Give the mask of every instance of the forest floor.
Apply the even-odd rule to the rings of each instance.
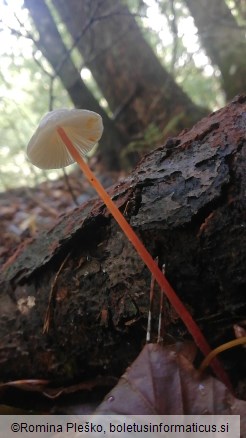
[[[60,217],[87,201],[97,196],[80,171],[76,171],[54,181],[49,180],[31,188],[27,186],[8,190],[0,193],[0,266],[14,253],[19,244],[30,237],[34,238],[43,231],[48,230],[53,227]],[[45,381],[22,381],[0,387],[0,394],[3,401],[11,406],[0,404],[0,414],[10,414],[28,412],[32,409],[37,412],[62,413],[75,413],[86,414],[93,411],[104,396],[116,383],[117,378],[102,378],[87,382],[75,384],[67,388],[53,389],[47,389]],[[109,187],[123,178],[123,174],[102,172],[98,169],[94,169],[98,178],[105,188]],[[20,397],[23,410],[19,410],[20,403],[18,401]]]
[[[0,265],[5,262],[21,242],[27,238],[33,237],[34,238],[43,231],[48,230],[58,221],[61,216],[71,211],[76,207],[91,199],[98,197],[80,171],[75,170],[75,172],[54,181],[48,180],[32,188],[27,186],[8,190],[0,193]],[[107,188],[123,178],[125,175],[114,172],[108,173],[104,170],[94,168],[95,172],[104,187]]]

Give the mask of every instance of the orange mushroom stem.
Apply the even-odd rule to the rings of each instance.
[[[200,329],[167,280],[143,244],[110,197],[88,166],[64,130],[61,126],[57,126],[57,132],[67,148],[70,154],[78,164],[90,183],[96,191],[107,207],[121,228],[136,250],[143,261],[150,271],[162,290],[163,291],[186,326],[200,350],[205,356],[210,355],[211,349]],[[217,358],[214,358],[211,363],[211,366],[217,376],[227,387],[231,389],[231,385],[228,377],[226,373]]]

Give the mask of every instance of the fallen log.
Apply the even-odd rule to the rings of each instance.
[[[150,274],[101,201],[93,199],[62,218],[51,230],[40,235],[37,239],[25,241],[6,262],[0,271],[0,361],[1,379],[6,380],[22,378],[49,378],[58,382],[102,374],[120,375],[138,354],[145,339],[149,300]],[[220,110],[203,119],[189,131],[167,141],[165,145],[146,155],[126,180],[111,189],[109,193],[153,256],[158,258],[160,265],[165,264],[166,276],[213,346],[225,341],[233,336],[233,324],[245,318],[246,305],[245,294],[245,192],[246,186],[245,163],[246,115],[246,96],[241,96]],[[164,320],[166,335],[176,339],[186,335],[186,329],[166,302]],[[243,358],[245,363],[245,351],[241,348],[236,359],[227,361],[231,368]],[[48,306],[47,330],[43,330]]]

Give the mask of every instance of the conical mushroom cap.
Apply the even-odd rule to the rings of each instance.
[[[84,155],[90,151],[94,145],[98,142],[102,135],[103,127],[102,119],[100,115],[91,111],[80,109],[57,109],[46,114],[42,119],[36,131],[30,140],[27,149],[27,155],[32,164],[42,169],[56,169],[68,166],[74,162],[74,160],[67,149],[66,145],[64,144],[57,131],[57,127],[62,127],[67,135],[81,155]]]

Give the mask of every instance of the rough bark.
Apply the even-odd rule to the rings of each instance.
[[[66,47],[63,42],[49,9],[46,5],[44,0],[39,0],[35,2],[31,0],[25,0],[24,5],[28,10],[39,34],[39,38],[36,44],[51,65],[55,73],[60,79],[68,93],[73,103],[76,108],[83,108],[91,110],[101,114],[104,121],[104,134],[100,143],[101,159],[106,168],[110,170],[116,170],[120,169],[119,151],[123,145],[123,139],[116,127],[115,123],[110,119],[105,111],[99,104],[93,95],[88,89],[84,83],[77,68],[74,63]]]
[[[246,52],[245,29],[240,27],[224,0],[184,0],[189,9],[193,17],[203,46],[214,65],[218,67],[221,73],[222,85],[228,100],[232,99],[235,95],[245,92],[246,86]]]
[[[98,374],[121,373],[139,352],[144,341],[148,308],[150,274],[100,200],[86,203],[61,219],[49,232],[30,242],[26,241],[6,263],[1,270],[0,309],[0,359],[2,379],[12,379],[24,377],[50,377],[57,381]],[[246,260],[245,205],[246,175],[245,168],[246,96],[239,98],[224,108],[202,120],[189,131],[182,133],[145,157],[125,181],[111,189],[112,198],[122,210],[153,256],[158,256],[160,264],[165,263],[167,277],[206,335],[210,343],[216,345],[233,336],[232,323],[245,317],[246,306],[245,293],[245,264]],[[185,329],[167,304],[165,315],[166,333],[176,338],[185,335]],[[51,290],[53,294],[50,328],[48,334],[41,332]],[[245,350],[241,348],[239,352],[233,353],[233,360],[237,360],[237,375],[245,371]]]
[[[165,70],[144,38],[134,16],[130,12],[128,8],[121,1],[113,2],[109,0],[89,2],[79,0],[52,0],[53,3],[67,27],[86,63],[93,75],[117,120],[118,124],[122,126],[122,130],[130,137],[143,132],[150,123],[155,125],[162,131],[169,125],[169,135],[176,134],[186,127],[190,127],[208,112],[204,109],[197,107],[175,82],[171,75]]]

